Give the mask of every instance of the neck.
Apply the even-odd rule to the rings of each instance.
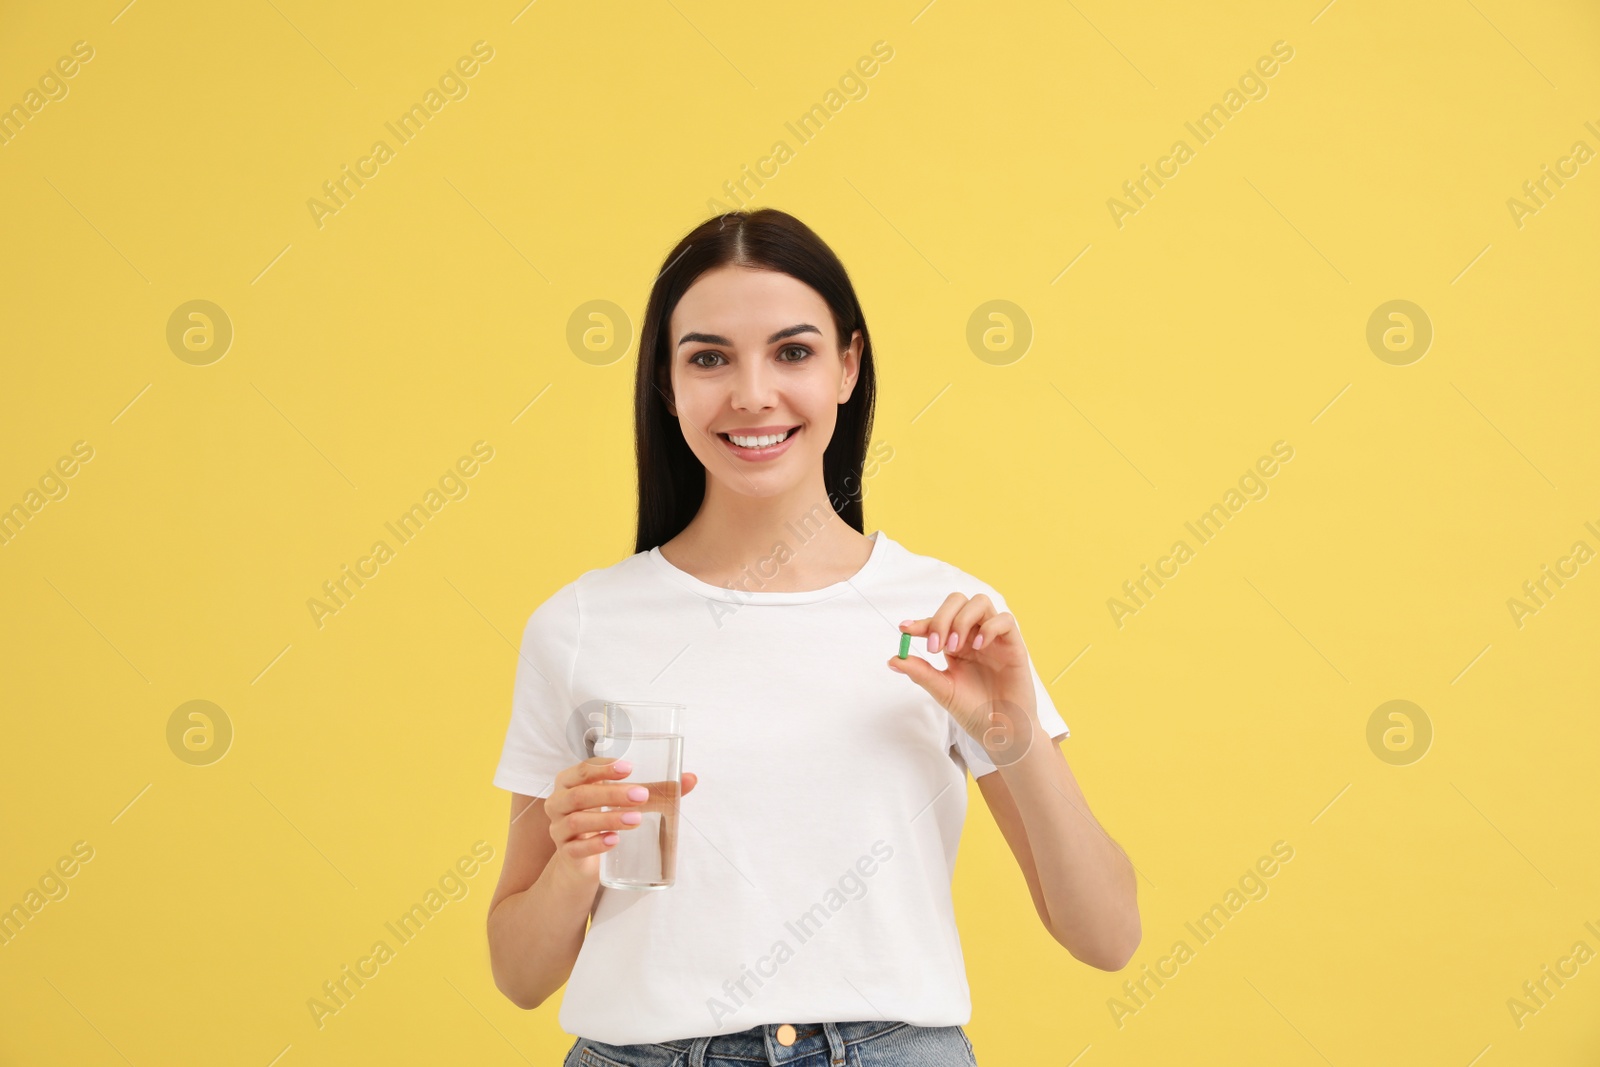
[[[831,506],[820,471],[814,477],[777,496],[759,497],[742,494],[724,487],[720,480],[708,477],[706,495],[699,510],[686,528],[662,548],[671,561],[694,574],[721,576],[740,573],[759,564],[770,574],[775,556],[782,561],[783,576],[775,578],[775,584],[805,588],[839,571],[855,572],[865,537],[842,520]]]

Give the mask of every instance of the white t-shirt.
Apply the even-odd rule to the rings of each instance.
[[[567,984],[558,1018],[567,1033],[610,1044],[648,1043],[737,1032],[765,1023],[881,1020],[942,1027],[970,1022],[970,994],[953,910],[951,883],[967,807],[966,770],[980,776],[996,769],[977,742],[917,684],[884,664],[900,647],[899,621],[931,616],[951,592],[988,595],[998,611],[1009,610],[996,590],[952,565],[907,549],[878,530],[867,564],[852,578],[812,591],[763,591],[758,573],[740,590],[711,585],[676,567],[655,548],[581,575],[534,610],[523,633],[510,721],[493,785],[533,797],[549,796],[557,773],[592,754],[582,740],[607,699],[685,704],[683,769],[698,774],[697,787],[681,800],[675,885],[646,892],[600,888],[591,923]],[[1034,744],[1067,735],[1068,729],[1031,664],[1039,711]],[[946,661],[914,637],[911,650],[943,670]]]

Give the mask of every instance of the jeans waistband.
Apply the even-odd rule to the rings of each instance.
[[[846,1046],[902,1028],[906,1023],[874,1020],[867,1021],[780,1024],[767,1023],[736,1033],[662,1042],[665,1047],[689,1053],[687,1067],[705,1067],[705,1059],[711,1053],[719,1057],[740,1058],[774,1067],[826,1052],[831,1067],[843,1067],[846,1063]],[[794,1042],[787,1046],[778,1041],[778,1031],[787,1024],[795,1030]]]

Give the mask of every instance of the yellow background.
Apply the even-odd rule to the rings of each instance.
[[[860,291],[880,360],[878,440],[895,451],[868,484],[867,525],[973,572],[1006,594],[1073,736],[1063,747],[1095,811],[1139,866],[1144,941],[1124,975],[1088,969],[1048,939],[976,787],[955,888],[975,1007],[969,1030],[983,1064],[1581,1064],[1600,1058],[1600,961],[1592,960],[1519,1028],[1506,1003],[1600,925],[1595,726],[1600,563],[1591,562],[1519,629],[1506,601],[1600,525],[1594,321],[1600,162],[1590,162],[1520,228],[1505,203],[1600,125],[1599,16],[1590,4],[1471,2],[1184,5],[909,3],[768,8],[706,1],[329,6],[289,0],[225,4],[5,5],[0,103],[15,103],[80,39],[95,55],[1,152],[5,419],[0,424],[0,507],[18,503],[78,440],[94,455],[0,552],[5,746],[0,905],[16,903],[79,840],[95,854],[0,954],[0,1060],[7,1064],[557,1063],[573,1041],[557,1027],[558,997],[525,1014],[496,992],[488,970],[483,916],[504,848],[509,797],[493,787],[522,623],[551,591],[633,550],[632,348],[581,359],[566,339],[575,308],[609,299],[637,323],[664,252],[781,139],[794,154],[752,199],[796,213],[839,252]],[[320,1031],[305,1004],[481,839],[495,858]],[[481,439],[495,454],[411,544],[319,629],[305,605]],[[1121,629],[1105,604],[1280,439],[1295,457]],[[495,52],[453,100],[320,229],[306,205],[480,39]],[[1120,1028],[1107,1004],[1281,839],[1295,857]],[[1368,316],[1394,298],[1420,305],[1435,330],[1423,359],[1395,367],[1366,346]],[[192,767],[168,748],[167,721],[188,700],[214,701],[235,730],[223,760]],[[166,344],[168,318],[195,298],[221,306],[236,334],[220,361],[191,366]],[[1367,746],[1368,717],[1394,698],[1423,708],[1434,736],[1421,761],[1391,766]],[[1018,305],[1034,330],[1025,356],[994,366],[967,345],[968,317],[990,299]],[[1295,54],[1208,145],[1184,130],[1281,39]],[[881,39],[894,53],[808,145],[786,130]],[[1196,156],[1119,229],[1106,202],[1182,137]]]

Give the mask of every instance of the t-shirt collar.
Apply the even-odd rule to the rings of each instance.
[[[818,589],[794,591],[763,590],[763,578],[758,568],[751,567],[737,588],[729,588],[708,583],[679,568],[666,559],[657,545],[646,553],[648,565],[666,578],[691,591],[709,599],[738,604],[790,605],[811,603],[835,597],[872,578],[882,567],[883,559],[895,543],[880,528],[871,535],[873,546],[866,563],[851,577]],[[769,572],[778,565],[775,561],[766,568]]]

